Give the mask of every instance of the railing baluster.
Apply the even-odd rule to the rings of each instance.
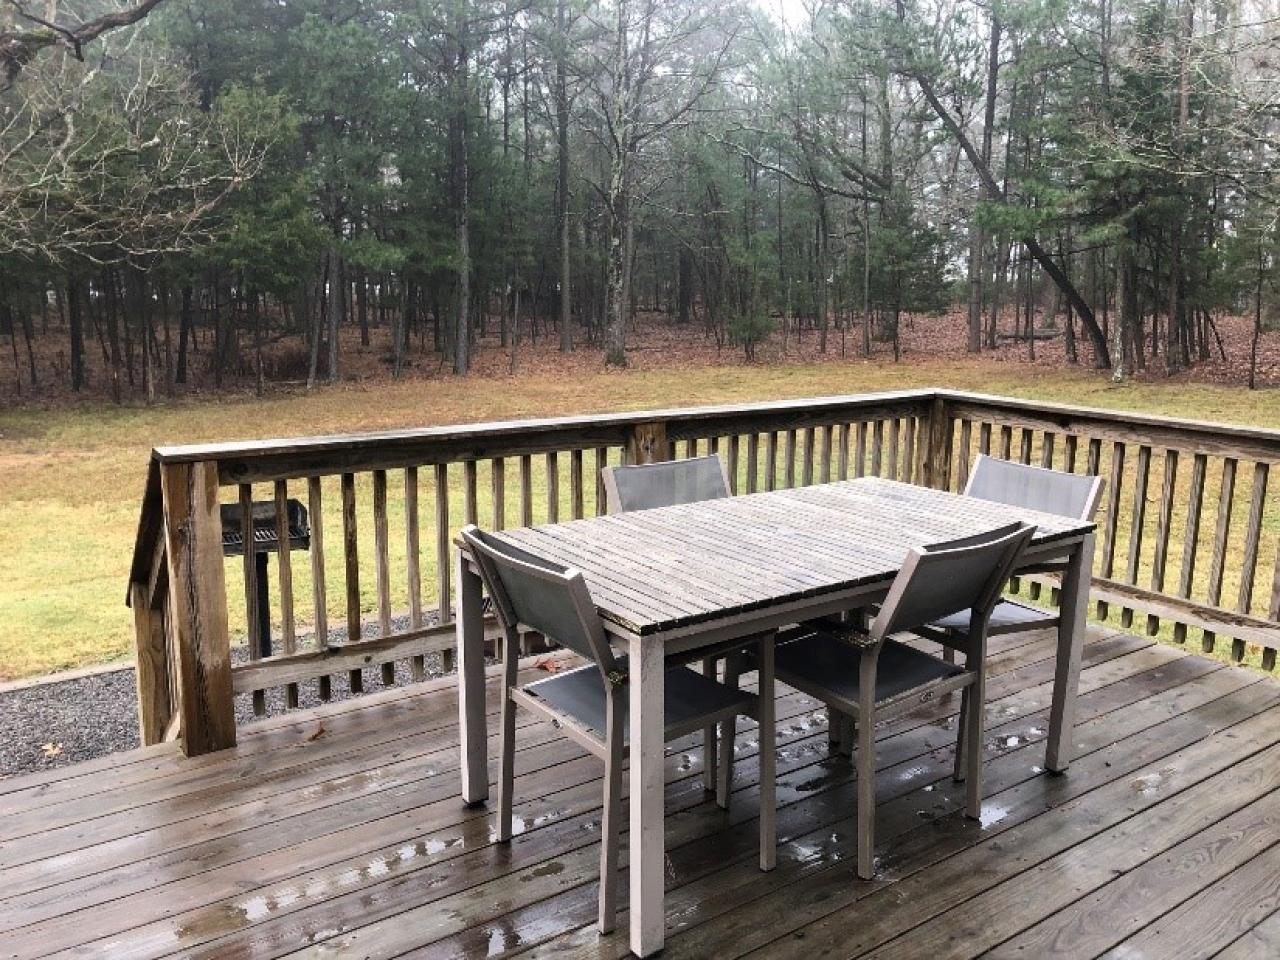
[[[468,524],[478,524],[477,495],[478,482],[477,469],[477,461],[473,459],[464,462],[464,522]]]
[[[900,444],[900,422],[898,418],[894,418],[889,421],[887,445],[888,454],[886,466],[887,475],[889,479],[898,479],[898,468]]]
[[[1125,445],[1121,440],[1113,443],[1110,481],[1109,483],[1110,493],[1106,518],[1106,526],[1101,557],[1102,563],[1102,576],[1108,579],[1112,577],[1114,570],[1116,535],[1120,518],[1120,507],[1122,500],[1122,489],[1124,473]],[[1100,599],[1097,604],[1097,617],[1104,620],[1108,615],[1108,603]]]
[[[842,481],[848,479],[849,455],[849,443],[851,426],[848,422],[840,423],[837,444],[837,478]]]
[[[1098,476],[1100,469],[1101,447],[1101,440],[1097,438],[1091,438],[1089,441],[1086,470],[1086,473],[1091,476]]]
[[[1237,460],[1232,457],[1224,457],[1219,501],[1214,540],[1214,548],[1209,576],[1207,602],[1215,607],[1220,603],[1225,570],[1227,550],[1233,507]],[[1202,650],[1207,653],[1214,651],[1216,639],[1216,632],[1204,630],[1202,640]]]
[[[238,490],[243,546],[242,558],[245,595],[245,609],[249,659],[256,661],[263,657],[263,639],[261,629],[261,618],[264,612],[260,610],[259,595],[257,557],[253,511],[253,493],[251,484],[240,484]],[[252,704],[255,715],[263,717],[266,713],[265,690],[252,690]]]
[[[583,465],[583,450],[576,449],[570,452],[570,472],[571,506],[573,519],[582,519],[584,514]]]
[[[992,424],[988,422],[981,422],[979,430],[979,453],[989,456],[991,452]]]
[[[1052,469],[1054,461],[1055,445],[1056,438],[1055,433],[1049,431],[1045,431],[1042,438],[1041,460],[1040,465],[1045,468]]]
[[[387,479],[385,470],[374,470],[373,475],[373,512],[375,543],[375,578],[378,602],[379,634],[384,639],[392,633],[387,505]],[[394,684],[394,662],[389,661],[381,664],[382,683],[388,686]]]
[[[1274,622],[1280,621],[1280,539],[1278,537],[1276,547],[1276,556],[1272,581],[1271,595],[1268,610],[1268,619]],[[1277,650],[1273,647],[1268,647],[1263,650],[1262,657],[1262,669],[1269,671],[1274,670],[1276,665]]]
[[[729,437],[728,444],[728,469],[731,493],[736,494],[738,490],[739,456],[740,450],[740,435],[734,434]]]
[[[559,480],[558,457],[557,452],[549,452],[545,456],[547,488],[547,523],[555,523],[559,521]]]
[[[1183,554],[1177,594],[1181,598],[1186,599],[1190,597],[1193,589],[1199,540],[1207,466],[1207,454],[1197,453],[1194,457],[1190,484]],[[1186,642],[1187,624],[1177,621],[1174,625],[1174,641],[1181,643]]]
[[[909,416],[905,420],[900,480],[911,484],[917,475],[916,466],[916,461],[918,454],[918,446],[924,448],[925,444],[917,445],[917,418]]]
[[[452,559],[451,554],[448,465],[441,463],[434,466],[437,599],[438,623],[442,626],[453,622],[451,607],[451,581]],[[454,651],[446,648],[442,653],[442,665],[446,671],[453,667],[455,656]]]
[[[362,636],[360,587],[359,578],[355,477],[353,473],[342,473],[341,481],[346,593],[347,643],[359,642]],[[351,693],[363,692],[363,675],[361,669],[355,668],[348,673]]]
[[[1078,438],[1075,434],[1067,434],[1064,438],[1064,468],[1066,472],[1074,473],[1076,470],[1076,465]]]
[[[1019,456],[1021,463],[1030,465],[1031,461],[1034,436],[1033,431],[1029,428],[1022,428],[1020,432],[1020,451]]]
[[[324,547],[322,481],[320,477],[309,477],[308,482],[308,502],[310,529],[310,551],[315,632],[315,643],[317,651],[322,653],[328,649],[327,591]],[[331,699],[331,678],[327,673],[318,677],[318,695],[323,702]]]
[[[1175,449],[1166,449],[1164,459],[1163,480],[1151,582],[1153,591],[1162,593],[1164,589],[1168,552],[1168,547],[1173,518],[1173,508],[1176,489],[1178,460],[1179,454]],[[1154,635],[1159,631],[1159,616],[1147,615],[1147,634]]]
[[[802,482],[804,486],[812,485],[815,471],[815,428],[810,427],[804,431],[803,460],[803,467]]]
[[[600,447],[595,449],[595,512],[596,516],[605,515],[607,508],[606,497],[603,480],[603,470],[608,464],[608,448]]]
[[[747,446],[747,493],[755,493],[758,489],[759,445],[759,434],[754,431],[748,435]]]
[[[1126,577],[1126,583],[1137,584],[1145,523],[1147,494],[1150,468],[1151,448],[1147,445],[1140,445],[1138,453],[1135,476]],[[1123,607],[1121,613],[1121,623],[1126,629],[1132,625],[1134,612],[1131,607]]]
[[[278,578],[281,602],[281,633],[285,656],[297,653],[290,538],[289,537],[287,480],[275,480],[274,491],[276,523]],[[286,684],[286,702],[288,708],[297,708],[299,704],[299,689],[296,683]]]
[[[866,476],[866,466],[868,431],[868,425],[866,421],[859,421],[857,425],[855,448],[855,478],[861,478]]]
[[[492,528],[496,530],[502,530],[505,526],[505,462],[503,457],[494,457],[490,462],[491,472]]]
[[[1008,425],[1002,425],[1000,428],[1000,447],[999,458],[1006,460],[1012,459],[1012,427]]]
[[[533,505],[532,460],[531,455],[523,455],[520,459],[520,481],[521,525],[527,527],[533,525]]]
[[[970,470],[972,434],[972,421],[966,418],[961,421],[959,441],[957,468],[957,491],[963,491],[967,486]]]
[[[1269,471],[1269,465],[1264,462],[1256,462],[1254,470],[1249,512],[1241,564],[1239,590],[1236,608],[1239,613],[1248,614],[1252,603],[1262,525],[1264,518]],[[1232,657],[1237,662],[1243,661],[1246,650],[1245,642],[1238,638],[1233,638]]]
[[[774,491],[777,487],[777,458],[778,434],[775,430],[767,434],[766,469],[766,491]]]
[[[405,513],[407,584],[410,611],[409,622],[411,630],[420,630],[423,626],[421,584],[420,550],[421,546],[418,471],[417,467],[408,467],[405,471]],[[416,681],[426,678],[425,658],[421,653],[411,657],[410,666],[412,679]]]
[[[827,483],[831,482],[831,474],[833,447],[833,425],[826,425],[821,428],[820,469],[820,483]]]
[[[871,474],[880,478],[883,460],[884,436],[884,420],[877,419],[874,423],[872,429]]]

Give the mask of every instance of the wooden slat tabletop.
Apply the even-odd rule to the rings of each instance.
[[[858,479],[615,515],[497,532],[492,535],[514,546],[582,572],[603,618],[634,634],[647,635],[773,605],[889,580],[898,572],[910,548],[975,534],[1018,520],[1037,525],[1033,546],[1080,537],[1093,530],[1094,524],[879,478]]]

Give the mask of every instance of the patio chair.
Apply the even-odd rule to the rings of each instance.
[[[979,455],[964,491],[964,495],[999,503],[1082,520],[1092,520],[1097,511],[1104,485],[1102,477],[1084,476]],[[1060,623],[1058,613],[1002,598],[992,610],[987,636],[992,636],[1055,627]],[[970,620],[969,611],[962,610],[929,624],[922,633],[952,649],[963,649],[965,632]],[[1049,558],[1023,571],[1030,573],[1061,572],[1065,567],[1065,558]]]
[[[718,454],[646,464],[601,468],[608,512],[612,514],[686,504],[730,497],[732,493],[727,467]],[[703,734],[703,784],[705,792],[716,792],[717,803],[724,809],[728,807],[733,758],[731,748],[720,749],[714,726],[709,726]],[[755,643],[755,638],[743,638],[720,644],[710,650],[697,651],[689,657],[678,658],[677,663],[701,658],[704,675],[714,678],[718,675],[720,661],[726,656]],[[732,737],[733,723],[722,723],[722,737]],[[717,770],[727,762],[725,775],[717,777]]]
[[[726,464],[716,453],[706,456],[631,466],[603,467],[602,474],[608,509],[611,514],[731,497],[731,486]]]
[[[981,749],[970,750],[965,771],[960,756],[962,742],[981,744],[984,720],[985,653],[988,620],[1011,570],[1034,533],[1033,527],[1017,523],[979,535],[912,550],[870,625],[820,629],[775,649],[775,679],[827,704],[834,725],[838,715],[853,719],[857,733],[858,875],[865,880],[874,877],[875,759],[875,727],[878,720],[911,711],[938,695],[964,689],[955,770],[956,780],[966,779],[966,814],[977,819],[981,811]],[[957,665],[890,638],[961,610],[969,611],[963,665]]]
[[[613,653],[582,574],[501,543],[469,524],[460,533],[472,552],[505,634],[501,728],[502,741],[498,793],[498,841],[509,842],[512,834],[516,705],[556,721],[567,736],[605,762],[598,927],[602,934],[613,931],[615,923],[623,764],[628,748],[627,661]],[[666,670],[664,704],[665,736],[668,742],[724,720],[732,724],[737,715],[756,715],[756,695],[727,687],[682,665]],[[589,664],[522,686],[517,686],[518,638],[521,629],[538,631],[589,660]],[[725,755],[733,756],[730,742]]]

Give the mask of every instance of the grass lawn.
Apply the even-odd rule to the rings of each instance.
[[[0,411],[0,523],[5,549],[0,552],[0,678],[15,678],[129,657],[132,649],[132,617],[123,602],[146,461],[152,445],[352,431],[525,417],[829,395],[915,387],[942,386],[1031,398],[1264,426],[1280,425],[1280,391],[1257,392],[1177,381],[1116,386],[1091,371],[1057,370],[989,360],[915,360],[902,365],[859,361],[787,366],[735,366],[574,374],[563,379],[551,376],[420,380],[398,384],[348,385],[300,394],[185,402],[148,408],[103,406]],[[300,619],[307,619],[306,562],[294,563]],[[233,578],[228,578],[233,630],[243,622]],[[423,571],[427,604],[434,595],[429,567]],[[326,518],[338,499],[327,491]],[[373,594],[372,572],[364,583],[366,596]],[[329,598],[336,603],[342,592],[331,585]],[[424,561],[434,552],[424,538]],[[337,531],[336,519],[327,519],[327,531]]]

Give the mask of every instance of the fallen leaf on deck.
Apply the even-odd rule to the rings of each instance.
[[[63,752],[63,745],[60,743],[46,743],[42,745],[41,750],[46,759],[52,759],[60,756]]]
[[[318,724],[316,728],[306,739],[308,741],[314,741],[324,735],[326,731],[322,724]]]
[[[563,665],[560,660],[549,658],[542,658],[535,662],[534,667],[538,669],[553,673],[561,670]]]

